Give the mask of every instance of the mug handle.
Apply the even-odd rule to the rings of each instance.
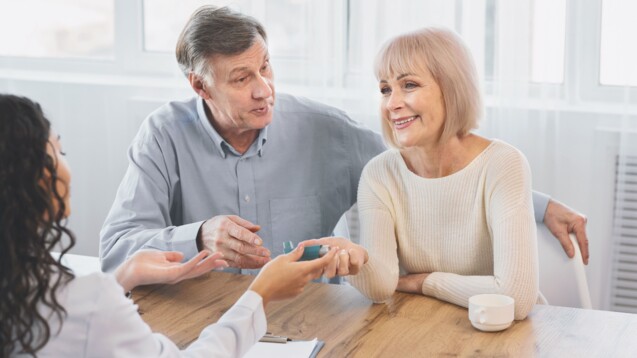
[[[477,313],[479,316],[479,320],[480,324],[484,324],[486,321],[486,317],[485,312],[486,314],[486,309],[484,308],[480,308]]]

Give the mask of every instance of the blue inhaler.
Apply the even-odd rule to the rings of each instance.
[[[313,260],[321,257],[328,253],[330,249],[329,245],[317,245],[315,246],[308,246],[304,247],[304,252],[299,261],[304,261]],[[295,246],[293,245],[292,241],[283,242],[284,253],[287,254],[294,250]]]

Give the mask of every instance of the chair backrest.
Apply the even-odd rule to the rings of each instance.
[[[570,235],[573,244],[575,248],[575,256],[571,260],[567,257],[559,242],[544,225],[538,225],[538,246],[540,290],[551,305],[583,308],[592,309],[591,299],[586,276],[585,267],[583,263],[581,254],[574,235]]]

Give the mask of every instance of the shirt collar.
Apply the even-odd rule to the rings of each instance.
[[[204,100],[198,96],[197,105],[197,112],[200,121],[216,147],[223,158],[227,157],[227,151],[230,151],[238,155],[238,154],[230,144],[225,141],[221,135],[217,132],[208,119],[204,106]],[[267,133],[269,125],[260,130],[256,140],[244,155],[250,155],[255,150],[259,156],[263,156],[263,147],[267,140]],[[256,150],[255,148],[256,143]]]

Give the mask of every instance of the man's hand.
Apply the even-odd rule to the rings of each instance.
[[[155,250],[141,250],[137,252],[116,269],[115,276],[118,282],[128,291],[139,285],[155,284],[164,283],[173,284],[181,281],[199,276],[214,269],[228,266],[226,262],[221,259],[223,254],[219,253],[212,254],[208,251],[203,251],[185,263],[181,263],[183,256],[182,252],[170,251],[170,252]]]
[[[339,252],[326,268],[324,274],[327,278],[331,278],[335,276],[339,276],[356,275],[368,260],[368,253],[366,249],[359,245],[352,243],[351,241],[341,237],[324,237],[326,238],[307,240],[300,243],[307,247],[317,245],[329,245],[330,248],[339,247]]]
[[[288,254],[278,256],[263,267],[263,268],[250,286],[249,289],[257,293],[262,297],[264,307],[271,301],[285,299],[295,297],[301,293],[308,282],[321,276],[326,267],[334,258],[336,254],[337,248],[333,248],[324,256],[318,259],[307,261],[297,262],[302,256],[304,249],[303,244],[299,244],[293,251]]]
[[[558,201],[551,199],[547,207],[544,218],[544,224],[560,242],[568,257],[572,258],[574,255],[574,249],[569,237],[569,233],[574,233],[577,239],[584,263],[587,265],[589,260],[589,254],[588,241],[586,231],[587,218],[583,215],[576,212]]]
[[[261,227],[234,215],[223,215],[221,216],[216,216],[204,222],[198,234],[197,240],[204,248],[213,252],[221,252],[230,267],[249,269],[253,269],[260,268],[270,260],[270,251],[261,246],[263,242],[259,236],[255,234]]]

